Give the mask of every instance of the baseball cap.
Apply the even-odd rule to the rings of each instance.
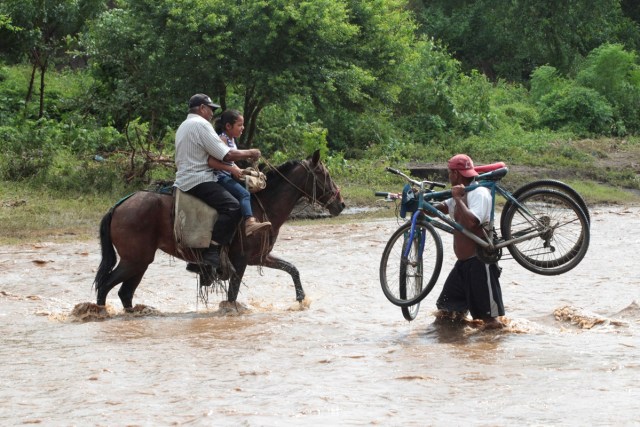
[[[464,154],[458,154],[451,158],[448,162],[448,168],[451,170],[455,170],[459,172],[462,176],[469,178],[477,176],[479,174],[475,171],[474,166],[472,159],[468,156]]]
[[[206,105],[210,107],[214,110],[221,107],[217,104],[213,103],[211,99],[208,95],[199,93],[201,94],[196,94],[191,97],[189,101],[189,109],[202,105]]]

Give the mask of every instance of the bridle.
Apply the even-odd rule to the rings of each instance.
[[[327,190],[330,185],[327,181],[327,177],[325,175],[325,179],[322,185],[322,193],[317,197],[316,192],[318,185],[318,178],[314,170],[322,167],[322,163],[319,161],[313,170],[306,161],[300,162],[307,172],[307,182],[310,174],[313,178],[313,193],[310,197],[306,192],[307,191],[302,190],[303,194],[309,198],[312,203],[317,203],[324,209],[340,197],[340,189],[336,185],[336,188]],[[332,194],[327,201],[323,205],[319,200],[324,197],[328,193]]]
[[[326,177],[322,184],[321,193],[318,197],[317,193],[316,195],[319,179],[314,171],[322,167],[322,163],[318,162],[314,168],[311,168],[308,161],[300,161],[299,164],[302,165],[307,172],[307,176],[305,182],[305,188],[310,176],[313,178],[313,188],[311,196],[304,188],[301,188],[292,182],[275,167],[269,163],[266,159],[262,158],[271,169],[275,171],[287,182],[303,194],[313,204],[318,204],[324,209],[340,197],[340,190],[336,185],[336,189],[331,189]],[[331,195],[325,203],[320,202],[320,199],[327,195],[329,192]]]

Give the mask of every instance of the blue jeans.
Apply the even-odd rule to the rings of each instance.
[[[226,173],[222,174],[218,174],[218,183],[236,198],[240,205],[240,210],[242,215],[245,219],[253,216],[251,202],[251,194],[246,190],[245,186]]]

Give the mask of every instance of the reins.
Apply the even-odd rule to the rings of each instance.
[[[299,191],[310,200],[312,204],[318,204],[324,209],[336,199],[340,194],[339,188],[335,190],[327,190],[328,184],[327,186],[326,177],[322,187],[322,193],[318,197],[316,194],[316,190],[318,181],[318,177],[314,172],[314,170],[320,167],[321,163],[319,161],[315,168],[311,168],[306,161],[301,161],[299,162],[307,172],[307,181],[310,174],[313,178],[313,186],[312,195],[308,194],[306,190],[300,187],[295,184],[270,163],[267,159],[263,157],[264,162],[273,170],[274,170],[287,182]],[[331,191],[331,196],[326,203],[320,202],[319,198],[321,198]]]

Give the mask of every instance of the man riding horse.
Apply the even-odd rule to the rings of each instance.
[[[198,198],[217,210],[218,218],[213,227],[210,247],[202,252],[202,262],[215,269],[220,266],[220,246],[229,244],[240,219],[241,214],[238,200],[217,182],[217,178],[208,162],[209,156],[221,161],[232,162],[242,160],[258,160],[262,154],[259,149],[233,150],[218,137],[211,123],[215,112],[220,106],[212,102],[209,96],[202,94],[197,94],[190,97],[188,115],[176,132],[175,149],[175,163],[177,170],[174,186],[181,190]],[[268,224],[255,223],[247,227],[246,233],[257,231],[266,231]]]

